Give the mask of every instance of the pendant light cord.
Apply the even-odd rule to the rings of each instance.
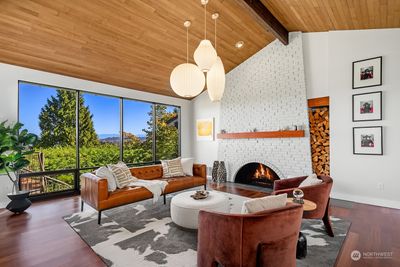
[[[189,55],[189,47],[188,42],[189,32],[188,34],[189,27],[186,27],[186,39],[187,43],[186,48],[187,52],[186,50],[187,54],[186,52],[186,59],[187,63],[189,63],[188,59]]]
[[[215,41],[214,39],[215,45],[214,43],[215,47],[215,51],[217,52],[217,36],[216,38],[217,34],[217,17],[215,20],[215,30],[214,28],[215,32],[214,30],[215,36],[214,34]]]
[[[204,39],[206,40],[207,39],[206,34],[206,20],[207,22],[206,15],[206,10],[207,4],[205,4],[204,7],[204,21],[205,19],[204,28]]]

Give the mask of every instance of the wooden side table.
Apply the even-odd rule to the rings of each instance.
[[[317,204],[312,201],[304,199],[304,204],[302,204],[303,206],[303,211],[312,211],[316,209],[317,208]],[[293,202],[293,198],[287,198],[287,203],[294,203],[296,202]]]
[[[296,254],[296,258],[298,259],[302,259],[306,257],[307,253],[307,240],[305,235],[300,231],[297,245]],[[308,200],[304,199],[303,210],[305,212],[307,212],[315,210],[317,208],[317,204],[315,202]],[[293,198],[287,198],[287,203],[294,203],[296,202],[293,202]]]

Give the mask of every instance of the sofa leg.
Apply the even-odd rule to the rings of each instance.
[[[164,192],[163,197],[164,206],[166,203],[166,194]]]
[[[329,207],[330,199],[328,199],[328,201],[326,209],[324,215],[322,219],[325,226],[326,232],[327,232],[329,236],[334,237],[334,235],[331,222],[330,220],[329,211]]]
[[[207,184],[204,185],[204,190],[207,190]]]
[[[101,225],[101,217],[102,211],[98,211],[98,224]]]
[[[84,206],[84,202],[81,198],[81,212],[83,212]]]

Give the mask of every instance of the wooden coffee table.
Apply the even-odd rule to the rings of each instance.
[[[307,253],[307,240],[305,235],[300,231],[297,245],[296,254],[296,258],[298,259],[302,259],[306,257]],[[317,204],[314,202],[309,200],[303,199],[304,200],[303,209],[304,212],[307,212],[315,210],[317,208]],[[287,198],[287,203],[294,203],[296,202],[293,202],[293,198]]]

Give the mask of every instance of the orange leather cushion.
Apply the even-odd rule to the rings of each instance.
[[[152,165],[150,166],[134,167],[130,169],[132,175],[140,179],[158,179],[162,178],[163,174],[163,173],[161,165]]]

